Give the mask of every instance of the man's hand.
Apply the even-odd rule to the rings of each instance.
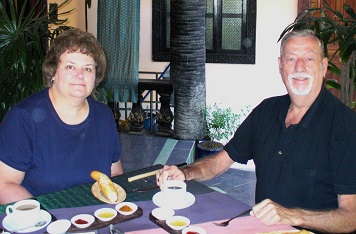
[[[325,233],[352,233],[356,231],[356,195],[351,194],[349,195],[339,195],[338,198],[339,205],[338,209],[317,211],[313,210],[308,210],[297,208],[286,208],[268,199],[266,199],[254,206],[251,214],[257,218],[266,225],[283,224],[292,226],[296,226]]]
[[[185,176],[183,172],[176,166],[169,166],[165,165],[161,170],[160,169],[156,175],[156,180],[157,184],[161,189],[162,191],[164,182],[168,180],[179,180],[183,181],[185,180]]]
[[[288,209],[284,207],[283,207],[269,199],[266,199],[261,202],[257,204],[253,207],[253,210],[252,215],[259,219],[260,221],[266,225],[283,224],[289,225],[292,226],[298,226],[298,223],[297,223],[290,218],[295,216],[294,215],[293,209]]]

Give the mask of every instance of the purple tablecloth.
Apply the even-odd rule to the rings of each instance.
[[[249,208],[249,206],[238,201],[224,194],[215,191],[210,193],[195,195],[195,203],[191,206],[187,208],[179,210],[175,210],[176,215],[182,215],[188,217],[192,224],[196,224],[216,220],[226,219],[235,215],[241,213]],[[116,226],[123,231],[143,230],[157,228],[158,226],[149,220],[149,214],[153,209],[157,207],[152,201],[139,201],[141,202],[134,202],[143,209],[143,215],[136,219],[117,224]],[[115,205],[107,204],[102,205],[88,206],[84,207],[55,209],[48,211],[59,219],[70,219],[74,216],[81,213],[86,213],[93,214],[96,209],[104,207],[115,207]],[[98,230],[98,233],[109,233],[109,228],[107,227]],[[34,233],[43,233],[46,229],[44,228]],[[0,218],[2,221],[6,215],[2,214],[1,213]]]

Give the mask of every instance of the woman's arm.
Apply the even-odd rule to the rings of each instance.
[[[15,169],[11,167],[0,161],[0,204],[5,204],[24,199],[28,198],[33,197],[31,193],[25,188],[21,185],[22,182],[25,176],[25,173],[21,171]]]
[[[123,174],[123,168],[120,160],[114,163],[112,163],[111,168],[111,177],[114,176],[120,175]]]

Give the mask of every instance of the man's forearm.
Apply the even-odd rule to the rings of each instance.
[[[293,216],[297,219],[298,226],[309,229],[316,230],[326,233],[348,233],[352,232],[356,230],[356,214],[350,210],[344,209],[338,208],[340,209],[325,211],[310,211],[306,210],[296,209],[295,210],[298,214]]]
[[[225,151],[223,151],[214,156],[210,156],[200,159],[192,164],[187,166],[184,168],[182,170],[185,176],[186,181],[187,180],[193,180],[202,181],[211,179],[221,174],[227,170],[229,169],[233,162],[229,157]]]

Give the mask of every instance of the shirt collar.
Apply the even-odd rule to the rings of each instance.
[[[323,86],[319,94],[316,99],[310,107],[298,125],[303,127],[308,129],[313,122],[313,121],[317,120],[316,116],[321,107],[323,101],[325,96],[326,90],[325,86],[324,88]],[[289,107],[291,103],[291,100],[289,95],[285,95],[279,112],[278,119],[282,122],[284,123],[288,110]]]

